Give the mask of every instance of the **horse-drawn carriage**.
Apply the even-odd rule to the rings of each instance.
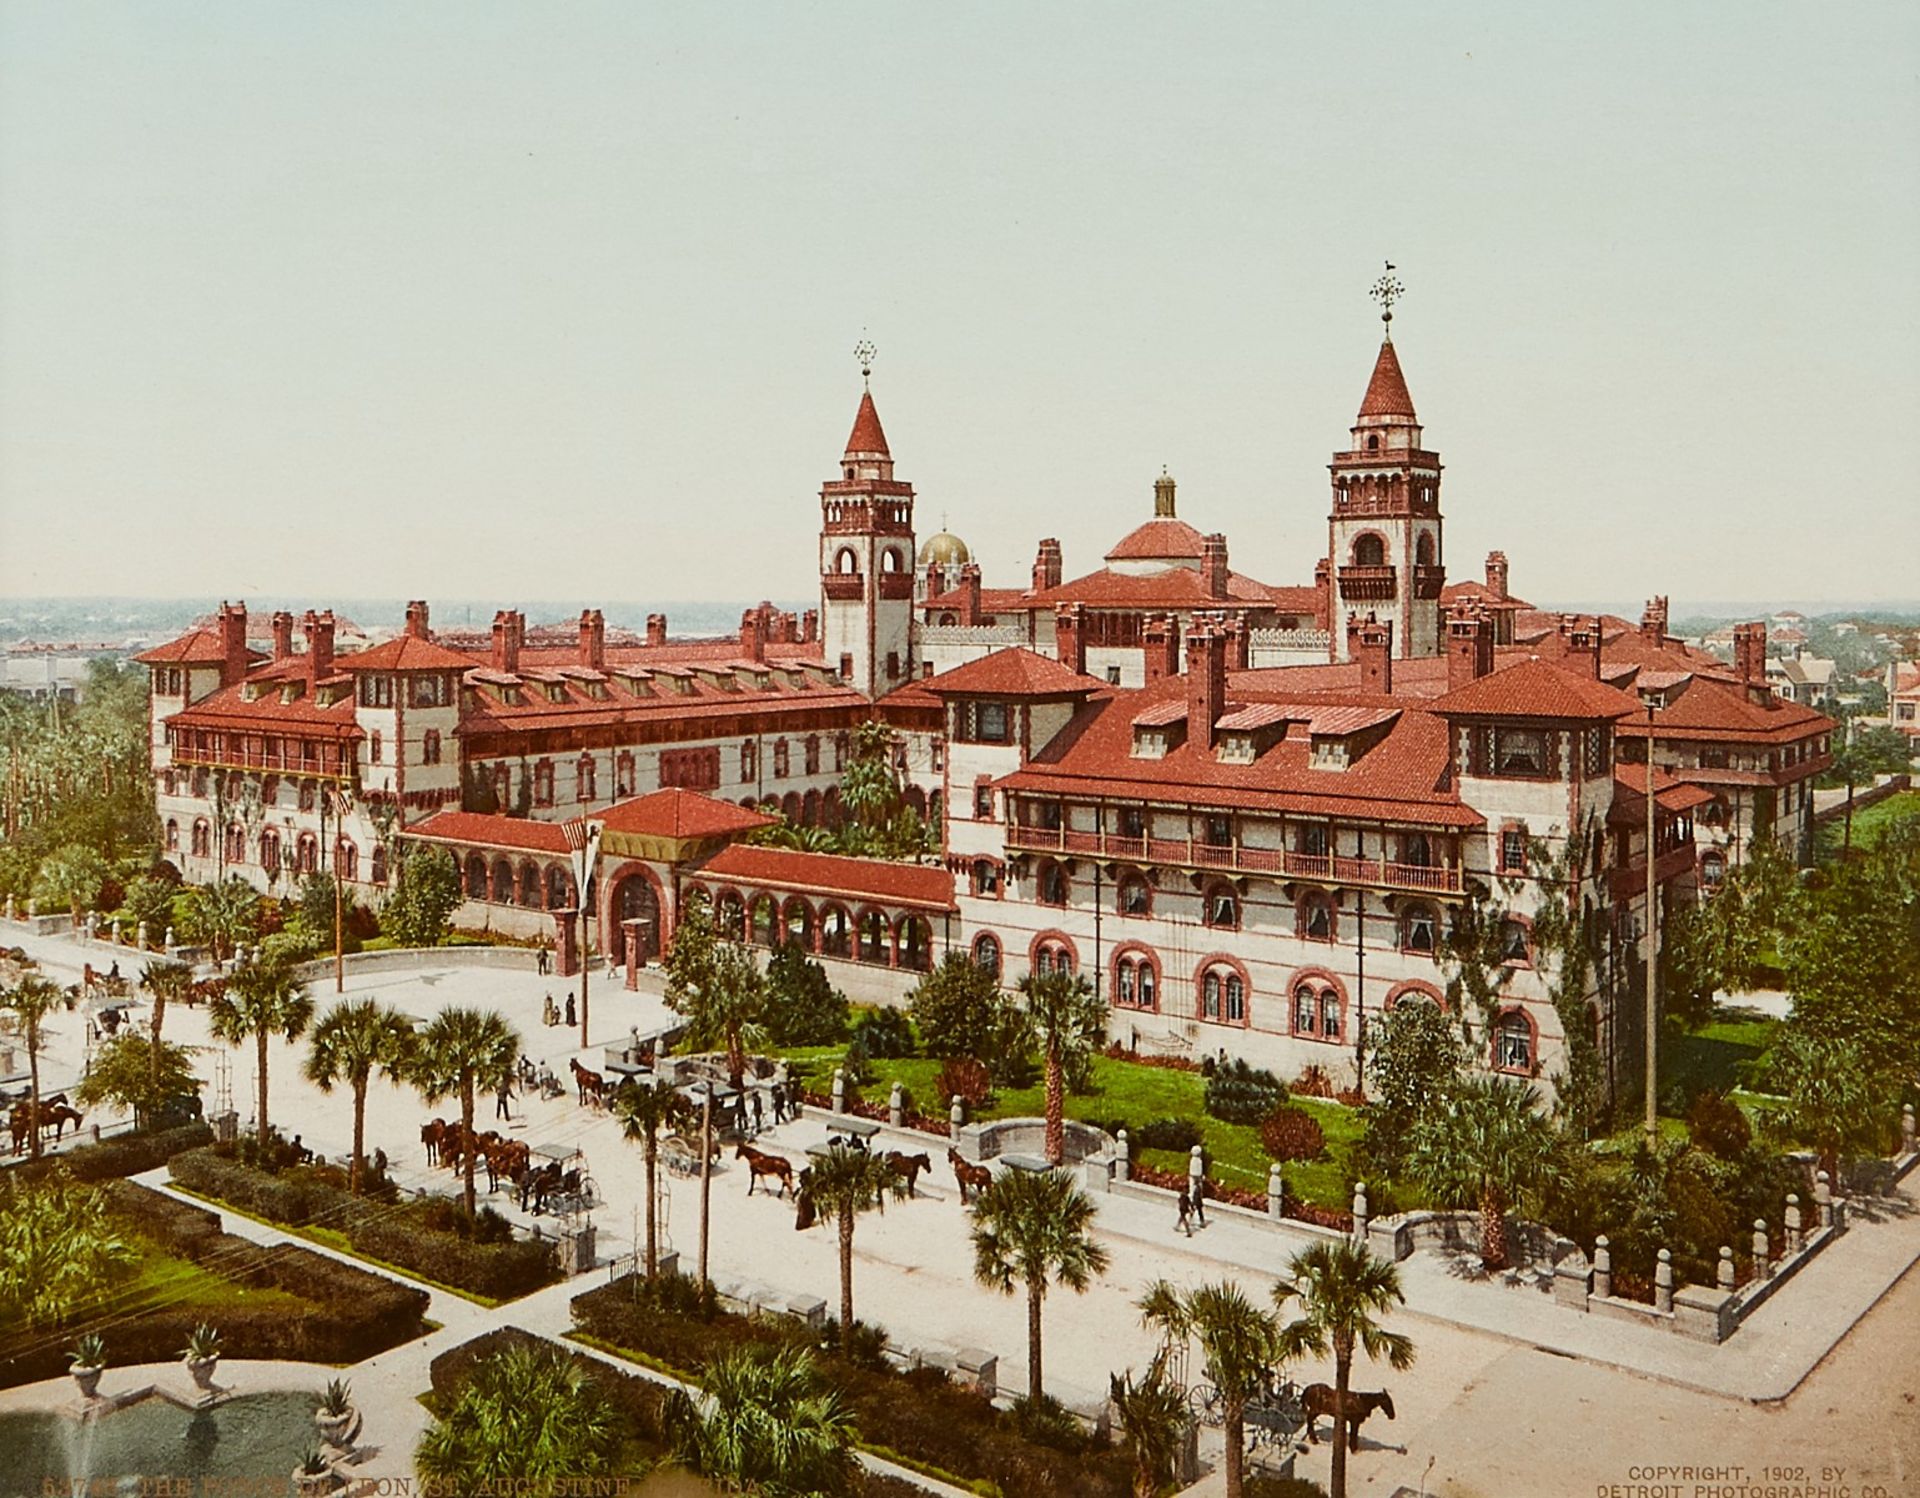
[[[549,1212],[558,1216],[569,1216],[590,1211],[603,1204],[597,1184],[588,1172],[585,1154],[578,1146],[568,1143],[534,1145],[531,1149],[528,1197],[534,1215]]]

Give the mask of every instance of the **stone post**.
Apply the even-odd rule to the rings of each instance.
[[[625,978],[625,988],[630,991],[637,991],[639,987],[639,972],[644,962],[647,944],[643,920],[636,919],[622,923],[626,967]]]
[[[13,894],[9,894],[6,899],[5,912],[6,919],[10,922],[17,920],[16,905],[16,898]]]
[[[1789,1194],[1786,1199],[1785,1214],[1785,1250],[1788,1255],[1800,1253],[1804,1246],[1804,1232],[1801,1211],[1797,1194]]]
[[[964,1103],[960,1095],[954,1094],[951,1100],[949,1116],[950,1122],[950,1139],[955,1145],[959,1142],[965,1122],[966,1113]],[[1124,1133],[1122,1139],[1124,1148]]]
[[[847,1088],[847,1078],[843,1068],[836,1068],[831,1082],[831,1111],[836,1114],[843,1114],[848,1111]]]
[[[1596,1297],[1610,1298],[1613,1292],[1610,1244],[1607,1235],[1601,1235],[1596,1238],[1593,1273],[1593,1292]]]
[[[902,1083],[896,1080],[891,1087],[888,1106],[888,1120],[890,1125],[897,1128],[904,1126],[906,1113],[904,1091]]]
[[[1908,1103],[1903,1109],[1901,1124],[1901,1152],[1906,1155],[1914,1154],[1920,1147],[1920,1139],[1916,1133],[1916,1114],[1914,1105]]]
[[[579,911],[570,908],[550,911],[554,926],[554,975],[563,978],[576,976],[580,969],[579,938]]]
[[[1117,1131],[1116,1140],[1114,1179],[1121,1181],[1130,1180],[1131,1170],[1131,1147],[1128,1131],[1123,1128]]]
[[[1818,1227],[1822,1229],[1834,1228],[1834,1206],[1828,1173],[1822,1170],[1817,1172],[1815,1186],[1815,1198]]]
[[[1267,1211],[1270,1219],[1277,1222],[1284,1218],[1284,1189],[1283,1170],[1280,1162],[1276,1161],[1270,1164],[1267,1183]]]
[[[89,910],[86,914],[84,926],[84,939],[89,942],[96,940],[98,918],[94,911]]]
[[[1716,1267],[1716,1287],[1723,1291],[1733,1291],[1736,1283],[1736,1273],[1733,1252],[1730,1246],[1721,1246]]]
[[[1673,1309],[1674,1279],[1671,1251],[1663,1248],[1659,1250],[1655,1273],[1655,1310],[1664,1313],[1671,1313]]]
[[[143,920],[138,923],[136,934],[136,944],[141,951],[149,950],[149,931],[147,922]]]
[[[1764,1219],[1756,1219],[1753,1230],[1752,1243],[1756,1280],[1764,1282],[1772,1277],[1773,1272],[1768,1228]]]
[[[1205,1163],[1202,1145],[1195,1144],[1191,1149],[1188,1170],[1188,1187],[1190,1200],[1198,1202],[1204,1199],[1205,1176]]]
[[[1365,1181],[1361,1180],[1355,1183],[1352,1211],[1354,1220],[1353,1229],[1354,1242],[1364,1246],[1366,1244],[1369,1224],[1369,1206]]]
[[[28,920],[33,920],[37,915],[37,900],[30,896],[27,901],[26,912]]]
[[[173,927],[168,924],[162,945],[171,956],[177,944]]]

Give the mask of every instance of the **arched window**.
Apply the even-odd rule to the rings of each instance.
[[[440,730],[428,729],[423,732],[421,762],[426,765],[438,765],[442,759],[442,742]]]
[[[1150,917],[1152,913],[1152,887],[1144,875],[1134,872],[1122,876],[1116,889],[1116,908],[1119,915],[1130,917]]]
[[[1039,903],[1056,906],[1064,906],[1068,903],[1069,881],[1063,865],[1050,860],[1041,863],[1036,872],[1036,898]]]
[[[1204,904],[1204,918],[1207,925],[1216,929],[1234,930],[1239,928],[1241,910],[1239,897],[1232,887],[1224,884],[1216,884],[1208,889]]]
[[[741,895],[732,891],[723,891],[716,899],[714,908],[716,930],[722,938],[738,942],[744,939],[745,925],[745,910]]]
[[[356,844],[350,839],[344,837],[337,840],[335,852],[334,869],[337,877],[348,882],[358,881],[358,852]]]
[[[850,957],[852,944],[852,923],[848,912],[843,907],[833,906],[821,910],[821,940],[820,947],[822,954],[842,958]]]
[[[545,875],[545,901],[547,909],[556,910],[571,908],[574,903],[571,877],[563,866],[554,864],[547,867]]]
[[[903,562],[902,555],[897,548],[888,547],[883,550],[881,558],[883,573],[900,573],[903,569]]]
[[[615,781],[614,792],[617,797],[629,797],[634,794],[636,781],[634,755],[629,751],[621,751],[617,756],[615,762]]]
[[[576,799],[580,802],[590,802],[596,799],[596,765],[591,755],[582,755],[576,763]]]
[[[370,881],[375,885],[385,885],[388,881],[387,852],[383,845],[375,844],[370,857]]]
[[[1431,867],[1433,862],[1431,843],[1428,837],[1423,833],[1410,833],[1403,839],[1402,860],[1406,865],[1414,867]]]
[[[1378,450],[1379,446],[1379,438],[1377,434],[1370,434],[1367,440],[1367,446],[1369,450]]]
[[[814,914],[812,908],[805,900],[796,898],[787,902],[783,912],[783,935],[786,942],[797,942],[810,951],[814,943]]]
[[[784,737],[774,741],[772,759],[773,763],[772,776],[777,779],[784,779],[788,777],[790,769],[790,751],[788,742]]]
[[[1338,1042],[1342,1036],[1343,1005],[1340,995],[1331,985],[1309,978],[1296,983],[1293,993],[1293,1032],[1298,1036]]]
[[[262,831],[259,842],[260,848],[260,865],[271,878],[279,873],[281,862],[281,846],[279,832],[270,828]]]
[[[1116,959],[1114,974],[1114,1002],[1116,1006],[1145,1011],[1158,1012],[1158,970],[1151,953],[1143,949],[1123,950]]]
[[[1704,883],[1709,886],[1718,886],[1724,878],[1725,870],[1725,858],[1718,850],[1709,850],[1701,856],[1701,876]]]
[[[225,836],[225,860],[230,863],[243,863],[247,861],[247,837],[245,828],[237,823],[233,823],[227,828]]]
[[[982,858],[974,861],[972,868],[972,889],[976,896],[988,898],[1000,898],[1002,890],[1001,868],[997,860]]]
[[[810,827],[819,825],[821,812],[820,792],[816,789],[809,789],[801,800],[800,817],[801,824]]]
[[[929,923],[921,916],[907,915],[902,917],[896,929],[900,967],[914,971],[926,971],[930,965],[931,931]]]
[[[1353,544],[1352,554],[1354,566],[1377,567],[1385,565],[1385,544],[1383,538],[1373,533],[1367,533],[1358,537]]]
[[[1001,943],[994,934],[983,932],[976,937],[973,945],[972,960],[976,966],[998,978],[1002,972],[1003,959]]]
[[[1050,973],[1073,974],[1075,970],[1075,958],[1071,949],[1063,941],[1048,939],[1039,942],[1035,947],[1032,964],[1034,972],[1040,976]]]
[[[1332,942],[1336,937],[1333,905],[1330,897],[1322,891],[1311,891],[1302,897],[1297,908],[1297,936],[1304,940]]]
[[[818,734],[806,736],[803,744],[805,773],[810,776],[821,774],[821,741]]]
[[[316,800],[316,784],[310,780],[302,780],[299,785],[298,800],[299,810],[304,813],[311,813],[315,810]]]
[[[1501,928],[1501,949],[1503,962],[1519,965],[1531,965],[1530,942],[1530,932],[1526,923],[1521,919],[1510,916],[1503,920]]]
[[[551,761],[543,760],[534,766],[533,800],[536,805],[551,807],[554,803],[554,768]]]
[[[1243,1025],[1247,1023],[1247,1003],[1246,980],[1237,968],[1224,962],[1215,962],[1205,967],[1200,975],[1198,1001],[1199,1017],[1208,1021]]]
[[[757,746],[754,740],[749,739],[743,741],[740,747],[740,773],[739,778],[741,783],[753,783],[757,777]]]
[[[1431,566],[1434,561],[1434,546],[1432,536],[1423,532],[1419,537],[1416,546],[1416,564],[1423,566]]]
[[[541,878],[539,866],[529,859],[522,862],[518,871],[517,888],[517,903],[527,908],[536,909],[540,908]]]
[[[834,569],[838,573],[844,575],[853,575],[858,573],[859,568],[857,555],[853,549],[843,547],[836,555]]]
[[[514,873],[512,865],[504,857],[494,861],[491,870],[489,897],[491,903],[503,905],[511,904],[513,899]]]
[[[763,894],[755,897],[751,907],[751,939],[755,944],[771,947],[775,942],[779,927],[777,907],[771,895]]]
[[[887,965],[889,959],[889,947],[890,929],[885,917],[880,911],[870,910],[860,918],[858,959],[869,964]]]
[[[783,819],[791,825],[799,825],[802,814],[802,801],[798,792],[790,791],[781,798],[780,811]]]
[[[465,862],[464,873],[465,894],[469,899],[484,900],[487,894],[487,874],[485,861],[480,853],[474,852],[469,854]]]
[[[1400,945],[1404,951],[1432,956],[1437,950],[1439,924],[1437,915],[1432,906],[1422,903],[1414,903],[1403,908],[1400,921]]]
[[[165,849],[170,852],[178,851],[179,845],[179,827],[177,821],[170,818],[165,825]]]
[[[1497,1070],[1531,1075],[1534,1068],[1535,1054],[1535,1034],[1532,1020],[1523,1010],[1511,1009],[1502,1014],[1495,1025],[1493,1040],[1493,1064]]]
[[[509,810],[512,803],[512,774],[511,767],[503,763],[494,765],[492,773],[492,784],[496,807],[503,812]]]
[[[295,854],[295,872],[303,876],[318,872],[319,860],[319,846],[317,836],[303,833],[297,838]]]

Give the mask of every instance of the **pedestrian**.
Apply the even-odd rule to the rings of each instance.
[[[756,1137],[761,1132],[764,1122],[762,1093],[756,1088],[751,1094],[752,1129]]]
[[[785,1106],[784,1087],[781,1082],[775,1081],[771,1087],[774,1122],[777,1127],[785,1121]]]
[[[788,1086],[789,1090],[788,1107],[789,1117],[796,1120],[800,1118],[804,1099],[801,1079],[797,1074],[789,1078]]]
[[[565,1003],[564,1022],[566,1026],[571,1028],[577,1024],[576,1006],[574,994],[569,990]]]
[[[510,1121],[511,1115],[510,1103],[513,1097],[510,1081],[503,1079],[497,1090],[496,1111],[496,1118]]]
[[[1205,1175],[1192,1179],[1191,1202],[1194,1219],[1203,1229],[1206,1225],[1204,1202],[1207,1186],[1207,1180]]]
[[[541,976],[547,976],[550,970],[550,955],[547,948],[543,945],[537,949],[536,959],[537,973]]]
[[[545,995],[543,1006],[542,1016],[543,1026],[551,1027],[557,1024],[559,1019],[559,1011],[550,990]]]

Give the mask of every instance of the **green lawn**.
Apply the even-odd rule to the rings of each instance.
[[[1853,822],[1853,841],[1856,847],[1872,846],[1892,824],[1920,818],[1920,790],[1899,793],[1864,809],[1856,806]],[[1845,820],[1842,814],[1830,822],[1820,824],[1816,833],[1817,852],[1822,860],[1837,858],[1843,845]]]
[[[1198,1074],[1101,1057],[1093,1060],[1093,1091],[1066,1096],[1066,1113],[1071,1119],[1122,1120],[1130,1127],[1164,1118],[1192,1119],[1201,1127],[1215,1176],[1225,1184],[1264,1192],[1270,1160],[1254,1127],[1225,1123],[1204,1114],[1205,1079]],[[1362,1131],[1356,1115],[1342,1105],[1309,1098],[1296,1098],[1298,1105],[1313,1115],[1327,1136],[1327,1159],[1286,1166],[1287,1189],[1303,1199],[1333,1209],[1352,1205],[1347,1189],[1347,1160]],[[895,1079],[903,1083],[922,1112],[943,1113],[933,1085],[944,1064],[938,1059],[915,1057],[870,1062],[875,1079],[861,1090],[864,1097],[884,1103]],[[812,1047],[784,1052],[812,1091],[829,1093],[833,1071],[845,1054],[842,1047]],[[999,1091],[981,1117],[1040,1116],[1044,1111],[1044,1082],[1028,1088]],[[1171,1151],[1141,1151],[1141,1163],[1165,1170],[1185,1171],[1186,1158]]]
[[[1753,1064],[1771,1043],[1780,1022],[1757,1011],[1733,1006],[1718,1006],[1710,1023],[1676,1040],[1664,1040],[1660,1062],[1662,1098],[1667,1097],[1678,1083],[1689,1097],[1708,1087],[1729,1095],[1747,1084]]]

